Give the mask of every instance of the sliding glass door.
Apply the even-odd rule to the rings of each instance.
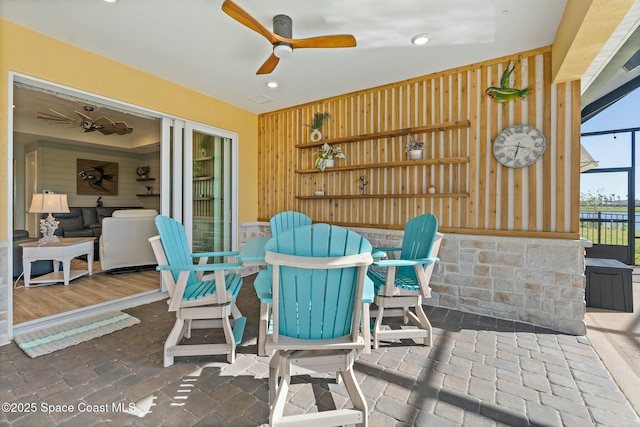
[[[237,135],[223,130],[202,125],[174,120],[170,130],[171,141],[169,153],[172,160],[166,163],[175,165],[181,164],[181,168],[173,166],[170,170],[182,170],[182,175],[172,174],[164,178],[170,181],[170,186],[173,190],[174,201],[169,208],[173,217],[184,222],[194,252],[229,251],[237,248]]]
[[[193,252],[224,251],[232,250],[233,245],[232,237],[233,233],[231,185],[232,181],[232,139],[220,136],[193,130],[191,147],[193,155],[192,166],[192,192],[191,196]]]

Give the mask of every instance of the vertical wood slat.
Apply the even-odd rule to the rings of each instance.
[[[537,230],[536,217],[537,207],[537,167],[534,166],[527,169],[528,187],[522,190],[527,195],[528,205],[528,214],[526,220],[528,223],[521,229],[528,230]],[[539,102],[538,99],[538,91],[536,85],[537,80],[536,76],[538,57],[532,57],[528,70],[528,80],[531,88],[528,98],[528,102],[529,106],[528,111],[527,124],[532,125],[536,124],[537,111]]]
[[[542,48],[520,54],[327,99],[259,116],[260,194],[259,217],[265,219],[282,210],[297,209],[307,213],[316,221],[401,227],[410,218],[423,212],[432,212],[439,216],[443,228],[457,229],[577,232],[579,224],[568,200],[576,200],[579,189],[578,159],[579,155],[579,102],[574,101],[577,83],[568,83],[566,90],[550,83],[550,48]],[[300,174],[295,171],[312,168],[314,148],[294,148],[309,141],[309,129],[301,125],[311,121],[314,112],[330,112],[331,116],[326,128],[327,138],[343,138],[349,136],[458,120],[469,120],[471,127],[467,128],[339,144],[347,155],[347,160],[338,160],[338,166],[386,162],[391,163],[406,159],[405,144],[412,135],[425,141],[425,158],[453,156],[469,157],[469,164],[423,165]],[[493,140],[504,127],[523,122],[542,129],[548,141],[547,152],[539,163],[525,169],[508,169],[497,163],[492,153]],[[313,194],[316,189],[324,189],[326,193],[360,195],[360,175],[368,178],[367,194],[415,194],[424,191],[429,184],[435,183],[439,192],[468,193],[468,197],[437,196],[392,198],[296,200],[296,196]],[[488,100],[483,91],[490,85],[498,85],[502,70],[512,61],[522,60],[514,74],[514,85],[532,87],[526,99],[499,105]],[[553,218],[549,207],[554,204]]]

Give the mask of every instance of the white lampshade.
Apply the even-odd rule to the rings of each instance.
[[[31,205],[28,211],[30,213],[66,213],[70,212],[67,200],[67,194],[41,193],[37,193],[33,195]]]

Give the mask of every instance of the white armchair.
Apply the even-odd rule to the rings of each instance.
[[[148,239],[158,234],[154,220],[158,214],[156,210],[150,209],[127,209],[114,211],[112,217],[104,218],[102,222],[102,233],[100,238],[99,247],[101,267],[104,271],[123,268],[139,267],[149,265],[158,265],[155,256]]]

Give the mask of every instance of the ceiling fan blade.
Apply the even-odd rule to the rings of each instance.
[[[63,118],[55,116],[38,113],[39,114],[36,118],[46,120],[53,122],[51,123],[73,123],[76,121],[75,120],[68,118]]]
[[[225,0],[222,5],[222,10],[232,18],[252,30],[260,34],[273,44],[282,41],[282,37],[276,35],[265,27],[257,20],[236,4],[230,0]]]
[[[280,59],[277,57],[272,53],[270,56],[263,64],[259,69],[256,74],[268,74],[272,72],[275,68],[279,62]]]
[[[352,35],[328,35],[326,36],[322,36],[300,39],[292,39],[288,42],[291,43],[293,49],[298,48],[334,48],[355,47],[357,44],[355,37]]]
[[[37,111],[38,116],[36,118],[55,121],[62,122],[75,122],[75,119],[69,117],[61,113],[51,109],[48,110],[55,114],[53,114],[40,112],[41,111]]]
[[[93,122],[92,118],[84,114],[77,111],[74,112],[79,116],[85,121],[93,123]]]
[[[119,135],[127,134],[132,132],[133,128],[129,127],[125,122],[120,121],[114,122],[103,115],[102,117],[96,119],[94,123],[102,127],[97,130],[105,135],[107,135],[115,133]]]

